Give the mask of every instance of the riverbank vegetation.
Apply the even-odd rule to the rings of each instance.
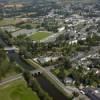
[[[29,72],[24,72],[23,75],[28,85],[28,86],[32,88],[32,90],[36,92],[40,99],[41,100],[53,100],[52,97],[49,96],[48,93],[43,90],[40,85],[35,78],[32,77]]]
[[[22,72],[21,71],[19,68],[19,65],[16,64],[16,62],[12,61],[11,62],[7,56],[6,52],[5,51],[1,49],[0,52],[0,80],[1,80],[6,77],[12,75]]]

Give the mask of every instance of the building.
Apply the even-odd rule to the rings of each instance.
[[[64,78],[64,83],[67,84],[72,84],[73,83],[73,79],[69,77],[65,77],[67,78]]]
[[[65,27],[60,27],[62,28],[58,28],[58,32],[61,32],[65,30]]]
[[[42,64],[46,63],[50,61],[54,61],[53,62],[57,60],[59,57],[37,57],[39,58],[34,58],[35,61],[41,63]]]
[[[78,42],[78,40],[73,40],[68,42],[70,43],[68,44],[77,44]]]

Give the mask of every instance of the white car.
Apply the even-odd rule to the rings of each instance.
[[[80,93],[83,93],[81,94],[85,95],[85,92],[81,90]]]

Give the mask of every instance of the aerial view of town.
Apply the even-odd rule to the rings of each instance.
[[[100,0],[0,0],[0,100],[100,100]]]

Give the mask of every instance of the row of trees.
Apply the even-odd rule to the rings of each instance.
[[[6,52],[1,49],[0,52],[0,80],[4,77],[6,77],[6,75],[14,72],[18,73],[22,71],[17,67],[17,66],[15,62],[10,62],[7,57]]]
[[[1,30],[0,31],[0,36],[8,45],[12,45],[14,41],[14,40],[9,32]]]
[[[32,90],[36,92],[40,99],[41,100],[54,100],[47,94],[49,93],[47,93],[42,89],[40,85],[35,78],[32,77],[29,72],[24,72],[23,75],[28,85],[28,86],[32,88]]]

